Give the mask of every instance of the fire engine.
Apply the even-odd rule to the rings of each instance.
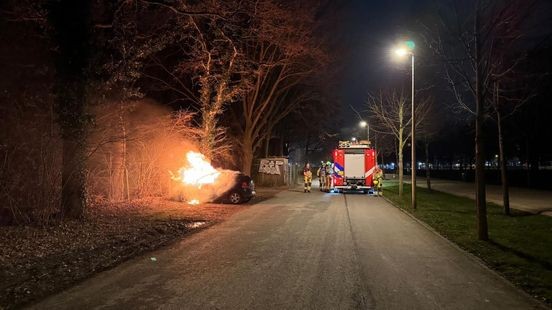
[[[362,191],[365,193],[372,191],[373,177],[376,167],[376,151],[370,145],[368,141],[361,141],[357,143],[353,143],[349,141],[340,141],[338,148],[333,151],[333,163],[332,187],[333,191],[354,190]]]

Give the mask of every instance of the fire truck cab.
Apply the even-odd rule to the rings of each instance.
[[[368,141],[361,141],[357,143],[353,143],[349,141],[340,141],[338,148],[333,151],[333,162],[332,187],[333,191],[356,190],[367,193],[372,191],[373,180],[373,176],[376,166],[376,151],[370,145]]]

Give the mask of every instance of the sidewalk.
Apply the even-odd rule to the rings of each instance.
[[[510,187],[510,207],[516,209],[536,214],[552,216],[552,191],[537,190],[524,188]],[[475,199],[475,187],[474,183],[450,180],[436,179],[431,178],[431,183],[432,189],[459,196]],[[502,206],[502,188],[498,185],[486,185],[487,201]],[[426,178],[418,177],[416,182],[418,187],[427,188]],[[405,183],[410,183],[410,176],[405,176]]]

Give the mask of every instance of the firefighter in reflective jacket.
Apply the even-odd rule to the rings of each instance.
[[[309,163],[306,163],[303,173],[304,179],[304,191],[305,193],[310,192],[312,180],[312,174]]]
[[[382,188],[383,184],[383,172],[379,166],[376,166],[373,179],[374,188],[376,189],[376,194],[379,196],[383,196]]]
[[[333,171],[332,163],[328,161],[326,164],[325,169],[326,167],[326,173],[325,190],[326,192],[330,192],[330,190],[332,182],[332,175]]]
[[[321,165],[317,172],[317,175],[319,179],[319,187],[320,191],[324,191],[326,178],[326,172],[325,163],[321,161]]]

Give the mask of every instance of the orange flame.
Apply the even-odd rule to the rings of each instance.
[[[215,183],[220,175],[220,172],[218,171],[208,162],[203,154],[189,150],[186,154],[188,165],[179,169],[177,175],[171,174],[171,179],[178,181],[187,186],[195,188],[194,190],[190,190],[189,192],[196,192],[196,195],[199,195],[199,191],[203,185]],[[196,197],[190,197],[193,198],[188,201],[189,204],[196,205],[200,203],[200,200]]]

